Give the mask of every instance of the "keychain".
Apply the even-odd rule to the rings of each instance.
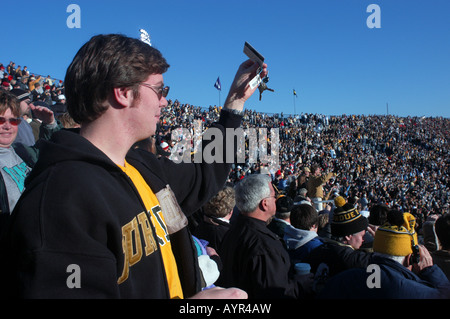
[[[260,85],[260,84],[262,80],[260,75],[264,68],[260,67],[257,72],[257,75],[250,81],[249,85],[252,90]]]
[[[260,82],[260,86],[258,87],[260,94],[259,99],[261,102],[262,94],[265,90],[267,90],[273,92],[274,92],[274,90],[270,88],[267,87],[267,84],[269,80],[269,77],[267,76],[263,78],[261,84]]]

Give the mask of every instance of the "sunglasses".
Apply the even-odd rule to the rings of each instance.
[[[169,93],[170,87],[168,86],[154,86],[144,83],[140,83],[140,85],[147,87],[153,90],[157,95],[159,99],[159,100],[163,97],[167,97],[168,93]]]
[[[16,126],[17,126],[21,123],[22,119],[20,118],[11,118],[7,119],[3,117],[0,117],[0,125],[2,125],[6,123],[8,121],[11,125]]]

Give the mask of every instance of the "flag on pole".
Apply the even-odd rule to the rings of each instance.
[[[221,87],[220,78],[218,77],[214,85],[214,86],[217,90],[221,91]]]
[[[297,93],[296,93],[295,89],[293,89],[293,93],[295,97],[297,97]]]

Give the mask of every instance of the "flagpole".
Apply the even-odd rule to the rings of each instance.
[[[294,118],[296,114],[295,96],[296,97],[295,93],[295,89],[293,89],[293,95],[294,109]]]
[[[220,76],[219,76],[216,81],[214,85],[214,86],[219,92],[218,91],[219,95],[219,103],[218,107],[222,106],[221,105],[221,91]]]

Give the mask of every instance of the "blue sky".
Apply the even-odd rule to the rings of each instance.
[[[3,31],[0,40],[0,62],[6,65],[11,60],[22,66],[27,65],[30,71],[63,79],[67,68],[79,48],[94,35],[102,33],[119,33],[139,38],[139,28],[145,29],[150,33],[152,45],[161,51],[171,66],[165,77],[165,83],[171,87],[170,98],[198,106],[206,107],[224,102],[238,65],[247,58],[243,53],[243,45],[246,40],[263,54],[269,67],[269,86],[276,92],[264,92],[261,102],[258,91],[246,104],[246,108],[269,113],[316,113],[328,115],[357,114],[391,114],[401,116],[437,116],[450,117],[450,1],[446,0],[276,0],[163,0],[130,0],[126,1],[108,0],[43,0],[38,2],[25,0],[21,1],[1,1]],[[72,2],[81,8],[81,28],[68,28],[66,22],[71,13],[65,12]],[[371,14],[365,11],[371,3],[380,6],[381,28],[368,28],[366,21]],[[213,86],[219,75],[222,85],[221,95]],[[299,96],[294,99],[293,88]]]

